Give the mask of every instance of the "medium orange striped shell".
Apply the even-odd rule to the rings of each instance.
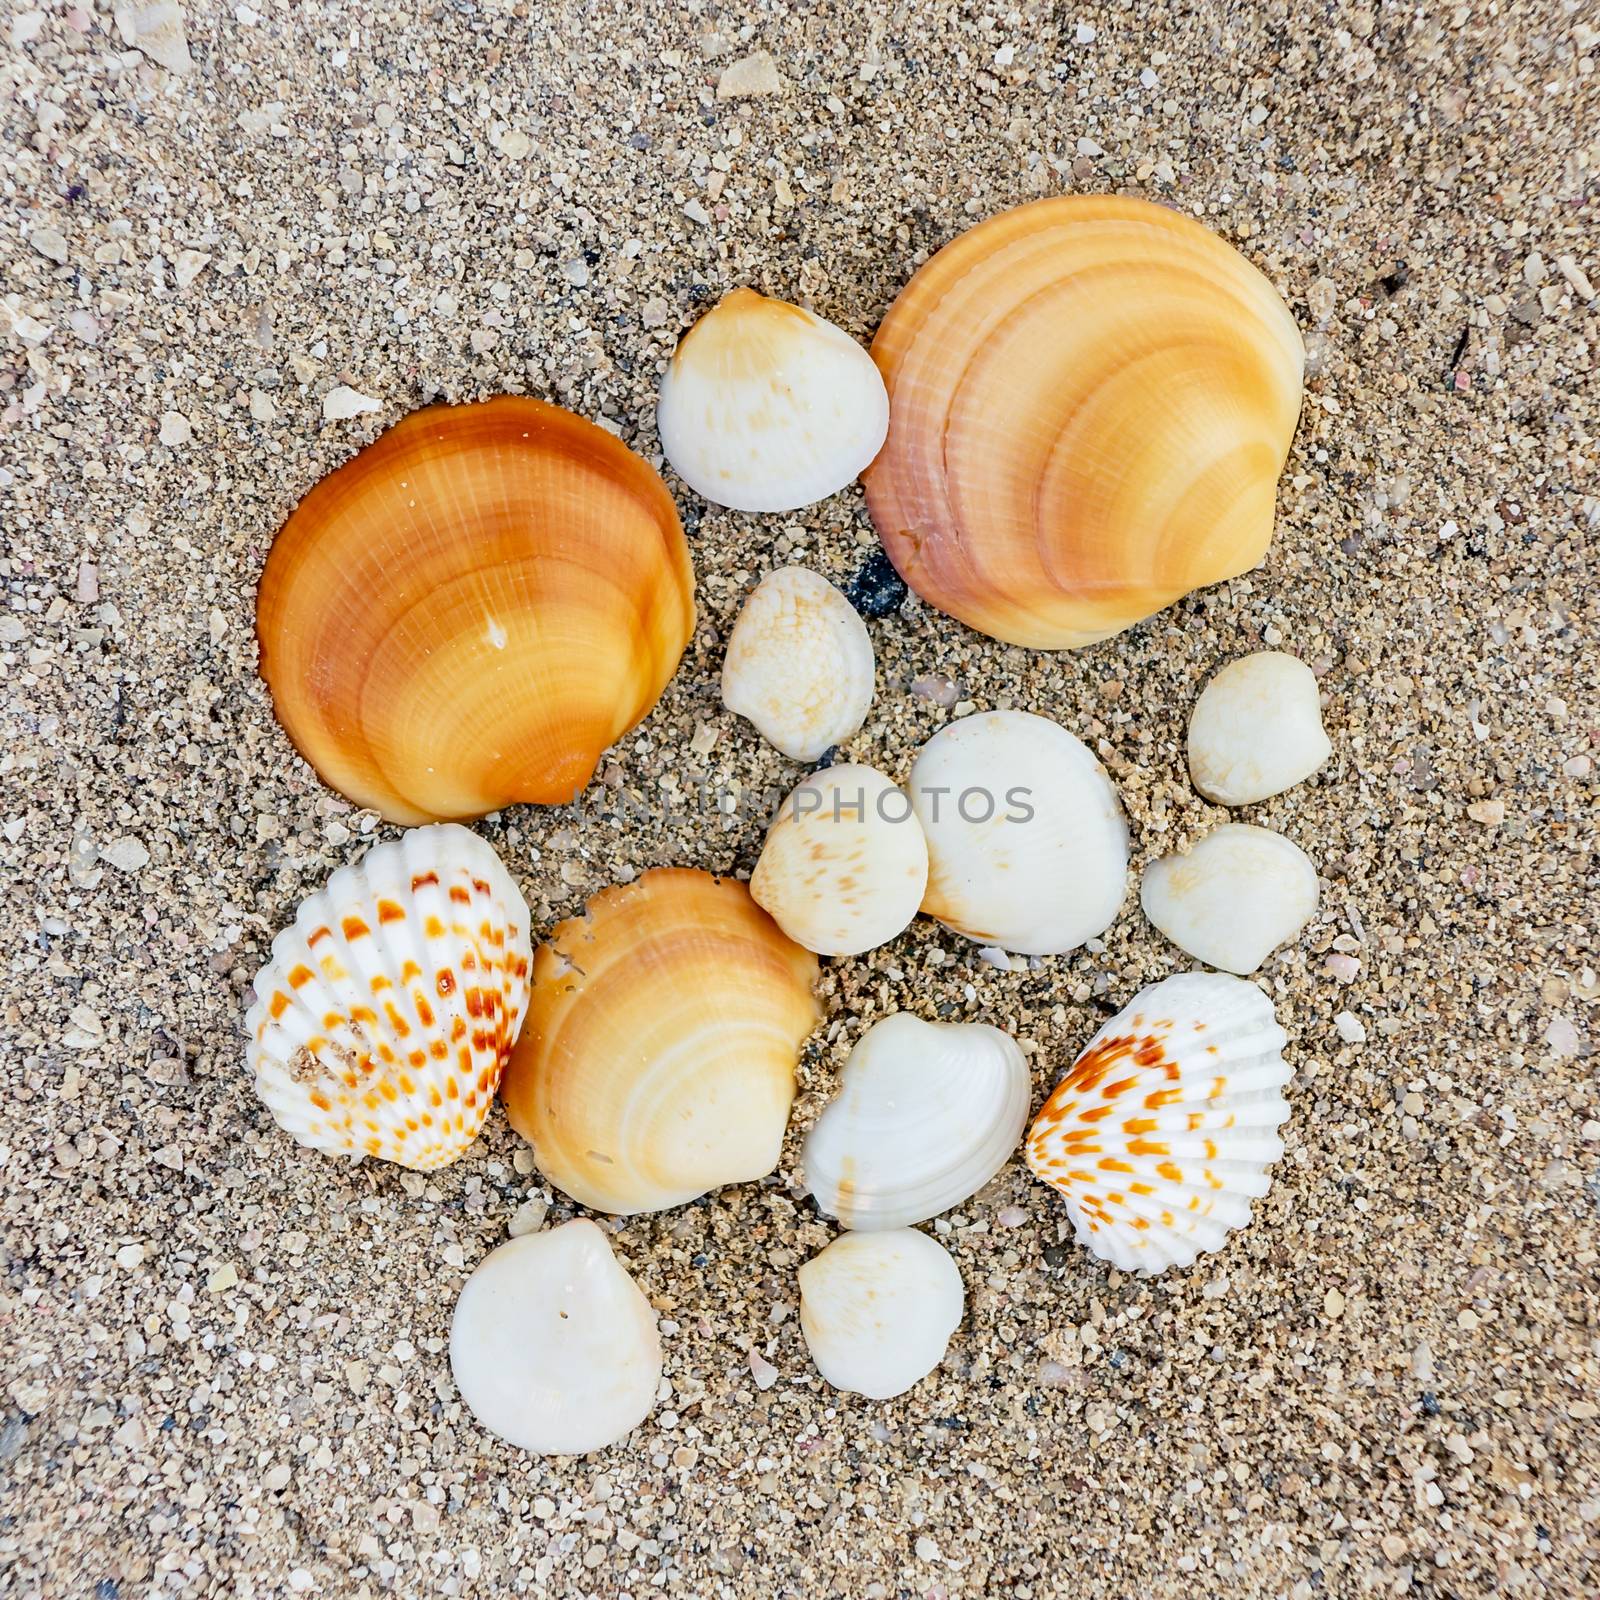
[[[584,915],[560,924],[536,954],[528,1022],[500,1089],[512,1125],[530,1142],[541,1173],[571,1197],[598,1210],[629,1214],[680,1205],[716,1187],[765,1177],[777,1164],[791,1106],[798,1050],[819,1019],[816,958],[783,934],[742,883],[691,869],[657,869],[591,898]]]
[[[359,864],[343,867],[299,907],[294,924],[280,932],[254,984],[256,998],[246,1014],[247,1052],[257,1091],[280,1125],[301,1144],[332,1154],[379,1157],[419,1171],[443,1167],[476,1139],[523,1021],[529,993],[529,911],[493,847],[465,828],[447,824],[411,830],[398,840],[377,844]]]
[[[1271,536],[1276,488],[1302,400],[1303,345],[1291,316],[1268,280],[1225,242],[1177,212],[1136,199],[1075,196],[1042,200],[999,215],[955,239],[919,270],[888,311],[872,348],[890,394],[890,428],[884,448],[864,475],[869,509],[888,553],[907,583],[929,603],[997,639],[1038,648],[1079,646],[1114,634],[1195,589],[1247,570],[1261,560]]]
[[[595,424],[533,398],[502,397],[482,404],[432,407],[407,417],[312,489],[288,520],[269,553],[257,598],[261,664],[280,720],[296,745],[332,788],[398,823],[477,816],[511,802],[566,803],[588,782],[603,751],[649,712],[675,670],[693,627],[693,571],[672,496],[649,464]]]

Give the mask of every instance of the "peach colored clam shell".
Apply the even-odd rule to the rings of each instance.
[[[1225,242],[1175,211],[1134,199],[1079,196],[1042,200],[1002,214],[957,237],[919,270],[886,315],[872,349],[890,393],[891,419],[886,445],[864,476],[870,512],[888,553],[907,583],[929,603],[995,638],[1040,649],[1078,646],[1112,635],[1191,591],[1254,567],[1270,542],[1277,484],[1300,408],[1303,347],[1293,320],[1268,280]]]
[[[565,803],[588,781],[602,752],[650,711],[675,670],[693,627],[692,569],[672,496],[650,465],[597,425],[533,398],[502,397],[481,404],[432,407],[408,416],[311,490],[280,531],[266,562],[257,601],[262,670],[284,729],[326,782],[351,799],[400,823],[477,816],[511,802]]]
[[[622,1214],[665,1209],[728,1183],[753,1181],[776,1167],[791,1104],[798,1051],[821,1015],[813,990],[819,972],[816,958],[784,935],[742,883],[687,869],[655,869],[631,884],[612,886],[591,899],[583,916],[561,923],[535,955],[528,1019],[500,1088],[511,1123],[532,1145],[539,1168],[549,1180],[585,1205]]]

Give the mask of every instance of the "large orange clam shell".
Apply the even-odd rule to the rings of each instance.
[[[813,990],[819,973],[816,958],[783,934],[742,883],[689,869],[657,869],[591,898],[583,916],[561,923],[534,956],[532,996],[520,1041],[500,1086],[512,1126],[529,1141],[542,1175],[569,1195],[594,1209],[629,1215],[679,1205],[722,1185],[761,1178],[777,1165],[790,1109],[798,1051],[821,1015]]]
[[[1304,351],[1294,320],[1265,276],[1198,222],[1135,198],[1075,196],[1038,201],[994,217],[951,242],[919,270],[892,306],[872,347],[891,396],[887,444],[864,476],[871,515],[895,567],[923,599],[988,635],[1035,648],[1075,647],[1110,636],[1196,589],[1247,570],[1261,560],[1271,536],[1276,486],[1299,417]]]
[[[588,781],[602,752],[650,711],[675,669],[694,626],[689,552],[671,495],[649,464],[604,430],[562,409],[531,398],[503,397],[479,404],[431,407],[407,417],[316,486],[289,517],[268,555],[257,599],[261,665],[283,727],[326,782],[352,800],[400,823],[477,816],[511,802],[565,803]]]

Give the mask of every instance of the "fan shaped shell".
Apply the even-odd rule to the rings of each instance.
[[[886,446],[864,476],[871,516],[901,576],[929,603],[995,638],[1042,649],[1078,646],[1114,634],[1193,590],[1247,570],[1260,560],[1270,540],[1277,484],[1299,413],[1304,357],[1300,336],[1280,297],[1257,269],[1198,222],[1136,198],[1072,196],[1042,200],[999,215],[958,237],[921,268],[890,308],[872,348],[891,395]]]
[[[272,544],[257,596],[261,666],[279,718],[297,747],[334,789],[400,823],[475,816],[512,802],[566,803],[587,783],[602,752],[650,711],[676,667],[693,626],[692,567],[675,507],[657,472],[609,433],[565,410],[531,398],[502,397],[482,404],[432,407],[407,417],[311,490]]]
[[[740,882],[686,869],[658,869],[593,897],[584,916],[561,923],[535,956],[529,1017],[501,1090],[512,1124],[531,1144],[540,1171],[567,1194],[594,1209],[627,1214],[668,1208],[728,1183],[754,1180],[775,1169],[792,1101],[798,1049],[818,1020],[816,958],[786,937]]]
[[[1036,1175],[1063,1194],[1077,1237],[1092,1253],[1122,1269],[1154,1274],[1173,1266],[1187,1267],[1203,1252],[1219,1249],[1229,1231],[1248,1224],[1252,1201],[1268,1192],[1268,1168],[1283,1152],[1277,1130],[1290,1113],[1281,1091],[1292,1075],[1281,1054],[1286,1038],[1264,993],[1243,979],[1212,973],[1179,974],[1144,991],[1097,1034],[1044,1105],[1024,1145],[1027,1164]]]
[[[275,938],[270,957],[254,981],[255,1000],[246,1014],[247,1055],[257,1091],[280,1125],[303,1145],[334,1154],[377,1156],[420,1171],[448,1165],[474,1141],[489,1108],[528,1004],[530,955],[528,907],[491,845],[466,828],[446,824],[416,829],[372,848],[360,863],[340,869],[298,909],[294,923]]]

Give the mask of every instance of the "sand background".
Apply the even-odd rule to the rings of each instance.
[[[128,50],[108,10],[11,4],[4,23],[1,681],[3,685],[0,1590],[21,1596],[474,1594],[776,1596],[1592,1596],[1600,1585],[1594,785],[1595,657],[1596,17],[1572,6],[1340,7],[620,4],[190,5],[186,77]],[[1307,335],[1311,375],[1264,566],[1082,654],[1040,655],[987,642],[914,602],[870,625],[882,673],[874,714],[847,752],[903,776],[916,744],[966,706],[1044,710],[1097,746],[1123,791],[1138,865],[1223,821],[1188,785],[1181,736],[1197,688],[1224,659],[1279,642],[1320,673],[1336,755],[1313,781],[1245,814],[1301,841],[1325,880],[1316,922],[1261,974],[1294,1041],[1290,1147],[1253,1228],[1192,1271],[1133,1282],[1073,1247],[1061,1206],[1016,1165],[938,1230],[964,1273],[970,1310],[941,1371],[900,1401],[873,1406],[823,1388],[797,1330],[794,1267],[832,1235],[794,1185],[797,1144],[861,1028],[889,1009],[1000,1021],[1029,1041],[1040,1099],[1106,1012],[1186,962],[1129,907],[1103,945],[1006,973],[930,923],[824,977],[828,1022],[806,1054],[792,1137],[775,1178],[616,1229],[616,1249],[662,1314],[671,1396],[626,1444],[584,1461],[520,1458],[463,1414],[442,1349],[456,1288],[530,1198],[567,1217],[498,1113],[462,1162],[429,1178],[300,1153],[257,1104],[242,1069],[240,1004],[274,930],[375,832],[293,755],[254,671],[253,589],[274,530],[312,482],[418,403],[528,391],[603,419],[653,457],[656,377],[681,330],[725,288],[744,282],[808,303],[865,339],[917,263],[972,221],[1042,193],[1137,192],[1200,215],[1274,279]],[[720,644],[750,583],[785,560],[849,581],[876,545],[858,488],[792,518],[710,511],[675,483],[694,551],[701,625],[661,706],[613,755],[605,779],[658,806],[674,788],[788,785],[800,774],[718,706]],[[595,791],[582,813],[516,809],[486,823],[545,926],[617,876],[665,861],[748,873],[762,831],[755,816],[610,826]],[[725,68],[768,50],[782,92],[718,100]],[[322,397],[343,382],[380,402],[377,413],[327,422]],[[950,679],[955,706],[909,692],[929,674]]]

